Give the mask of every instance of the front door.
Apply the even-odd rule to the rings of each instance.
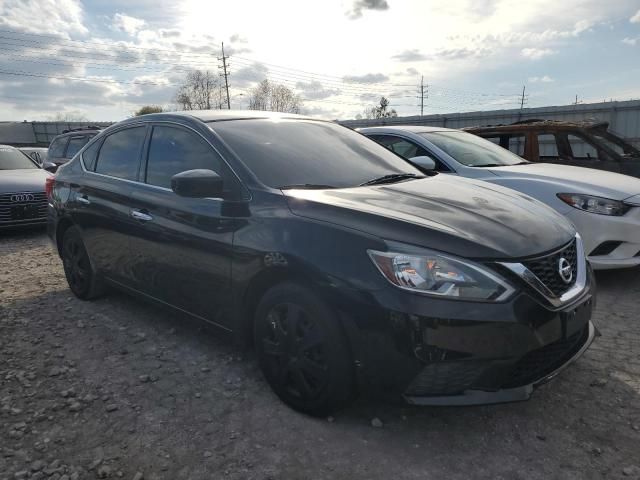
[[[154,125],[145,152],[146,166],[141,173],[141,183],[132,191],[130,214],[137,224],[131,234],[132,259],[131,268],[139,290],[156,299],[230,329],[229,316],[225,315],[225,307],[231,304],[231,258],[234,231],[244,223],[242,219],[226,213],[229,205],[225,198],[187,198],[176,195],[171,189],[171,177],[179,172],[196,169],[214,170],[225,179],[225,190],[233,188],[223,160],[205,139],[192,130],[174,125]]]

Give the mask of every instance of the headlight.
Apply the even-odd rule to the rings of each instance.
[[[574,193],[560,193],[556,195],[563,201],[574,208],[596,214],[616,216],[623,216],[631,207],[620,201],[600,197]]]
[[[506,299],[516,290],[504,280],[482,266],[469,261],[427,250],[411,251],[404,253],[405,248],[397,244],[389,243],[390,248],[398,251],[387,252],[368,250],[369,255],[375,265],[388,281],[400,288],[434,296],[455,299],[489,301],[501,301]]]

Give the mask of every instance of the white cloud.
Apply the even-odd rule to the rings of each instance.
[[[77,0],[1,0],[0,5],[0,27],[28,32],[47,33],[57,34],[68,38],[70,33],[83,34],[89,32],[83,23],[83,12],[81,3]]]
[[[113,18],[112,27],[117,30],[124,32],[132,36],[142,29],[146,23],[143,19],[136,18],[122,13],[116,13]]]
[[[638,10],[630,19],[629,21],[632,23],[640,23],[640,10]]]
[[[552,55],[557,52],[549,48],[539,48],[531,47],[529,48],[525,48],[521,50],[521,54],[525,57],[533,60],[537,60],[547,56]]]
[[[627,44],[625,45],[636,46],[640,41],[640,37],[630,38],[632,37],[627,37],[622,40],[622,43]]]
[[[554,79],[547,75],[543,75],[545,76],[537,77],[539,76],[530,77],[528,78],[528,82],[533,83],[539,83],[537,82],[546,83],[550,83],[554,81]]]

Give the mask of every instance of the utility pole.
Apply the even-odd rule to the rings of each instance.
[[[527,86],[523,85],[523,88],[521,100],[521,104],[520,109],[522,110],[524,105],[525,97],[525,91],[526,87]]]
[[[578,96],[576,93],[575,100],[575,105],[579,104],[578,103]]]
[[[419,87],[419,97],[421,102],[420,105],[420,115],[423,116],[424,114],[424,103],[425,95],[426,95],[428,99],[428,85],[425,86],[424,81],[424,76],[422,76],[421,79],[421,83]]]
[[[228,77],[229,74],[227,70],[228,64],[227,66],[227,61],[228,57],[226,55],[225,57],[224,48],[224,44],[222,41],[222,57],[217,60],[222,60],[223,66],[223,72],[222,76],[224,77],[226,92],[227,101],[227,105],[228,109],[231,109],[230,100],[229,90]]]

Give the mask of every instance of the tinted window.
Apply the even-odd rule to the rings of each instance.
[[[72,137],[69,141],[66,153],[64,157],[70,159],[88,142],[89,138],[85,136],[80,137]]]
[[[134,127],[114,133],[106,137],[99,152],[95,172],[124,179],[136,180],[137,176],[139,160],[139,156],[145,137],[146,127]]]
[[[371,138],[404,158],[408,159],[419,156],[426,156],[432,158],[436,165],[435,171],[450,171],[450,169],[436,158],[422,146],[396,136],[388,135],[372,135],[368,137]]]
[[[101,142],[100,141],[96,141],[85,150],[82,154],[82,159],[86,169],[94,172],[97,157]]]
[[[52,158],[62,157],[64,154],[65,147],[69,137],[65,137],[53,141],[49,148],[49,157]]]
[[[0,170],[29,169],[36,169],[38,168],[31,159],[17,149],[10,147],[0,147]]]
[[[457,161],[466,166],[477,167],[495,166],[512,165],[520,163],[527,163],[523,159],[489,141],[469,133],[452,131],[450,132],[440,131],[442,132],[430,132],[420,134]]]
[[[171,176],[186,170],[199,169],[212,169],[222,176],[221,167],[221,159],[211,147],[199,136],[191,132],[174,127],[156,126],[153,130],[148,155],[146,177],[146,183],[167,188],[171,188]]]
[[[265,184],[275,188],[293,185],[326,185],[338,187],[352,187],[381,176],[396,173],[410,173],[421,175],[419,171],[384,147],[356,132],[333,123],[307,120],[280,120],[260,119],[217,122],[210,125],[234,151],[245,165]]]

